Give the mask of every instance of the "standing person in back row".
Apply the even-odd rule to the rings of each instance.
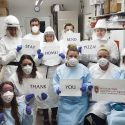
[[[117,44],[116,45],[115,41],[112,41],[109,36],[109,33],[107,31],[107,25],[105,20],[103,19],[99,19],[101,20],[98,20],[94,28],[94,30],[92,38],[92,42],[94,42],[97,47],[97,49],[100,48],[101,45],[103,45],[107,47],[109,49],[110,53],[110,61],[114,64],[118,65],[119,63],[119,52]],[[82,54],[81,60],[82,60],[86,59],[86,63],[87,61],[90,65],[89,66],[90,68],[91,64],[96,63],[97,63],[97,58],[96,54]],[[96,49],[95,51],[97,51]]]
[[[49,94],[47,93],[43,93],[41,94],[41,98],[44,102],[45,105],[42,107],[41,107],[43,110],[43,115],[44,121],[43,119],[44,125],[57,125],[57,111],[58,107],[57,106],[58,100],[58,96],[54,93],[53,89],[52,84],[50,84],[49,87]],[[44,57],[43,53],[39,53],[38,56],[39,57],[39,54],[43,55],[43,57],[39,58],[39,61],[41,64],[41,71],[43,75],[43,78],[47,79],[51,79],[51,83],[52,83],[52,78],[54,73],[56,69],[60,64],[61,62],[62,64],[65,58],[65,55],[63,53],[59,53],[59,59],[58,57],[59,64],[54,62],[56,61],[53,58],[53,54],[52,56],[51,54],[52,58],[44,58]],[[46,27],[44,34],[44,46],[49,45],[53,44],[51,43],[55,43],[59,44],[55,35],[55,33],[52,27],[48,26],[49,27]],[[51,122],[49,119],[49,107],[51,110]],[[41,49],[43,50],[42,47]]]
[[[1,78],[1,80],[5,81],[8,80],[8,79],[12,73],[14,73],[16,70],[20,56],[20,51],[22,47],[21,44],[22,40],[21,35],[22,37],[22,33],[20,27],[19,21],[15,16],[11,15],[10,15],[6,17],[4,23],[5,21],[5,32],[3,37],[0,41],[0,65],[2,65],[3,66],[0,74]]]
[[[40,22],[38,18],[34,18],[30,20],[30,23],[31,33],[28,34],[23,37],[23,39],[31,40],[40,41],[40,46],[44,45],[43,44],[43,33],[40,32]]]

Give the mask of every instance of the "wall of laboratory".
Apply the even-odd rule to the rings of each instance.
[[[9,4],[9,14],[12,14],[18,17],[20,21],[21,25],[21,28],[23,32],[23,36],[24,35],[26,34],[27,20],[33,17],[37,17],[41,19],[42,21],[42,18],[47,19],[51,18],[50,19],[50,25],[52,25],[52,21],[51,6],[52,5],[56,3],[57,4],[64,4],[64,7],[66,11],[73,11],[71,10],[79,12],[80,0],[57,0],[59,1],[55,0],[45,0],[42,5],[41,7],[40,5],[40,12],[35,12],[34,10],[35,0],[24,0],[18,1],[12,0],[8,0]],[[18,4],[16,3],[17,1],[18,3]]]

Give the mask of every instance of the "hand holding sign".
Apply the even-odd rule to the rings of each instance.
[[[28,104],[33,102],[33,101],[35,97],[36,96],[32,93],[28,94],[25,96],[26,103],[28,103]]]
[[[46,100],[48,96],[46,93],[41,93],[41,96],[42,100]]]
[[[22,45],[18,46],[17,45],[16,51],[19,52],[20,52],[21,48],[22,50]]]
[[[60,53],[59,56],[63,59],[65,59],[65,55],[62,53]]]
[[[61,92],[59,88],[56,90],[57,95],[59,95]]]

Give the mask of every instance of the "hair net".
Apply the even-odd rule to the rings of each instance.
[[[105,20],[103,19],[99,19],[101,20],[98,20],[96,24],[94,29],[100,28],[105,29],[107,29],[107,25]]]
[[[55,33],[52,27],[48,26],[45,30],[44,35],[51,34],[55,35]]]
[[[45,38],[45,35],[52,34],[50,35],[54,35],[55,39],[54,37],[54,42],[57,42],[57,37],[56,39],[55,33],[52,27],[48,26],[45,30],[44,35]],[[44,41],[45,41],[45,40],[44,39]]]

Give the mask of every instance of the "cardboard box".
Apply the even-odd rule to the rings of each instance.
[[[104,5],[104,14],[109,14],[110,12],[110,0],[105,0]]]
[[[8,8],[8,4],[7,0],[0,0],[0,8]]]
[[[111,0],[110,3],[110,13],[113,13],[121,11],[121,3],[117,3],[117,0]]]
[[[0,8],[0,16],[7,16],[8,15],[8,11],[7,8]]]

